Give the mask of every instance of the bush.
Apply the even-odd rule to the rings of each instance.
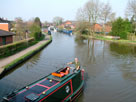
[[[76,27],[76,31],[80,33],[78,34],[84,34],[85,35],[89,34],[89,30],[88,30],[90,26],[91,25],[87,22],[81,21],[77,23]]]
[[[0,58],[8,56],[16,53],[34,44],[35,44],[34,38],[31,38],[27,40],[24,40],[14,43],[2,46],[0,46]]]
[[[31,36],[35,38],[35,40],[36,40],[40,39],[41,35],[41,30],[40,26],[39,26],[35,24],[33,24],[30,29],[31,33]]]
[[[132,30],[132,26],[128,19],[124,20],[120,17],[112,23],[112,32],[110,34],[114,36],[120,36],[121,39],[127,39],[128,32],[129,34]]]

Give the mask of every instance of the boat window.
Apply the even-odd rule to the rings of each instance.
[[[33,93],[30,94],[25,97],[26,101],[31,102],[29,101],[34,101],[39,98],[39,96]]]

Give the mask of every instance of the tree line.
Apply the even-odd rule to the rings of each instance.
[[[24,20],[20,17],[16,17],[14,22],[12,22],[12,27],[11,31],[16,33],[16,40],[21,40],[26,39],[30,37],[34,37],[36,41],[37,40],[40,39],[41,35],[41,30],[42,24],[39,17],[37,17],[31,20],[27,21],[22,21]]]
[[[125,39],[126,39],[131,35],[135,35],[136,33],[136,0],[129,0],[127,5],[125,14],[126,16],[125,18],[121,18],[121,17],[116,18],[116,13],[112,11],[112,8],[110,4],[109,3],[105,3],[99,0],[89,0],[84,6],[78,9],[76,17],[78,23],[77,24],[76,30],[81,34],[88,34],[92,36],[94,36],[95,32],[94,30],[94,26],[93,25],[97,23],[101,24],[103,29],[103,34],[105,34],[105,25],[108,24],[112,26],[112,31],[110,33],[111,35],[116,36],[120,36],[120,38]]]

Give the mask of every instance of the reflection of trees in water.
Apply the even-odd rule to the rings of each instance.
[[[84,40],[87,40],[85,37],[77,35],[75,38],[75,42],[79,45],[84,45],[85,44]]]
[[[37,62],[38,64],[38,60],[40,60],[40,57],[41,53],[40,52],[38,53],[31,58],[26,62],[26,65],[27,69],[32,68],[33,68],[34,64],[35,66]]]
[[[83,59],[84,59],[85,63],[96,63],[96,56],[95,56],[97,52],[96,50],[95,52],[95,48],[97,50],[95,47],[95,45],[97,41],[98,40],[90,39],[85,39],[84,37],[78,36],[77,36],[75,40],[76,44],[77,42],[76,51],[76,55]],[[101,42],[102,44],[103,46],[103,41]],[[104,55],[104,52],[103,53]]]
[[[117,53],[118,55],[116,56],[120,58],[119,65],[118,67],[123,74],[122,74],[125,79],[128,79],[136,81],[136,46],[132,45],[116,43],[111,43],[110,45],[110,49],[111,51]],[[119,56],[122,55],[121,57]]]
[[[16,66],[16,67],[5,73],[3,73],[0,75],[0,79],[1,79],[6,76],[12,73],[18,69],[19,68],[20,68],[25,64],[26,64],[26,68],[29,69],[29,68],[33,68],[33,66],[37,63],[40,58],[40,54],[42,53],[37,53],[37,54],[33,56],[33,57],[28,60],[27,60],[24,62]]]
[[[128,45],[124,44],[116,43],[111,43],[110,46],[110,50],[113,52],[115,52],[122,55],[135,54],[136,54],[136,46],[130,45],[126,44]]]
[[[75,42],[77,43],[76,49],[77,51],[76,50],[76,55],[81,57],[82,59],[84,56],[84,60],[85,60],[89,63],[96,63],[96,55],[98,58],[98,55],[102,57],[102,59],[103,59],[105,55],[104,56],[105,50],[105,42],[104,41],[100,41],[99,39],[99,41],[94,39],[85,39],[85,38],[80,36],[76,36]],[[96,46],[98,45],[101,47]]]
[[[95,54],[94,51],[95,53],[94,41],[93,39],[90,43],[90,39],[88,39],[88,57],[91,62],[95,62]]]

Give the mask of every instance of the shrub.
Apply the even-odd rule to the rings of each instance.
[[[38,40],[41,36],[41,30],[40,26],[39,26],[35,24],[33,24],[30,29],[31,33],[31,36],[35,38],[35,40]]]
[[[78,34],[87,34],[85,35],[89,34],[89,30],[88,30],[90,26],[91,25],[87,22],[81,21],[77,23],[76,27],[76,31],[80,33]]]
[[[24,40],[10,44],[2,46],[0,46],[0,58],[8,56],[18,52],[19,51],[20,51],[36,43],[34,40],[34,38],[31,38],[27,40]]]
[[[121,39],[127,39],[128,32],[129,34],[132,30],[132,26],[128,19],[124,20],[120,17],[112,23],[112,32],[110,34],[114,36],[120,36]]]

